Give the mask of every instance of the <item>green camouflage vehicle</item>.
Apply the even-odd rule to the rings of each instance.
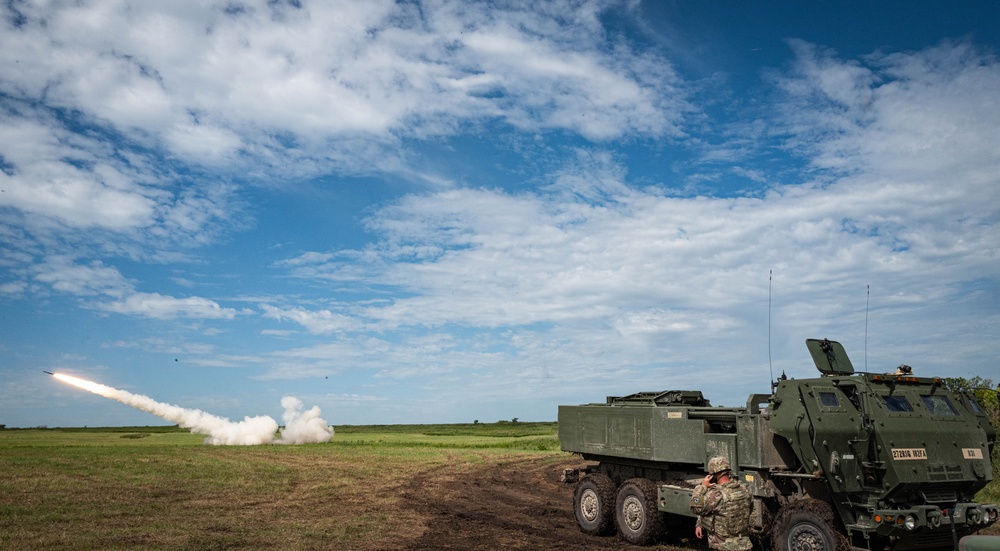
[[[853,547],[870,550],[954,549],[958,539],[996,522],[1000,507],[974,502],[974,494],[992,480],[991,455],[997,433],[971,395],[948,391],[940,378],[914,376],[905,365],[894,374],[856,373],[842,346],[835,341],[809,339],[806,343],[821,376],[797,380],[781,377],[770,394],[750,394],[745,407],[712,407],[699,391],[643,392],[621,397],[608,397],[605,403],[558,407],[560,447],[594,463],[580,470],[573,506],[582,531],[595,535],[618,534],[635,545],[652,543],[671,527],[692,533],[689,500],[694,487],[705,477],[707,460],[715,456],[728,457],[735,477],[747,484],[754,497],[753,528],[759,542],[769,542],[775,551],[831,551]]]

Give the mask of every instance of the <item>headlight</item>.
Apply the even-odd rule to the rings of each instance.
[[[916,518],[912,515],[906,515],[904,522],[904,526],[908,531],[912,531],[916,527],[917,521],[916,523]]]

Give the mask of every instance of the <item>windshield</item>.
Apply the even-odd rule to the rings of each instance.
[[[913,410],[912,406],[904,396],[895,395],[897,396],[888,396],[884,397],[885,402],[889,411],[898,412],[912,412]]]

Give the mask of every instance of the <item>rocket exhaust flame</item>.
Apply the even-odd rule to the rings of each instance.
[[[95,394],[114,400],[173,422],[198,434],[206,435],[205,443],[215,445],[253,445],[269,443],[294,444],[327,442],[333,437],[333,429],[320,417],[321,413],[317,406],[303,412],[303,403],[296,398],[289,396],[282,398],[281,403],[285,410],[283,417],[286,426],[280,430],[280,437],[274,438],[279,429],[276,421],[268,416],[245,417],[243,421],[236,422],[198,410],[158,402],[146,396],[136,394],[72,376],[57,373],[51,375],[62,381]]]

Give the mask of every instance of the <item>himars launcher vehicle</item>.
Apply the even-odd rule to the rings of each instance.
[[[754,497],[753,528],[760,542],[769,541],[775,551],[833,551],[851,547],[872,550],[952,549],[957,539],[996,522],[1000,509],[996,505],[975,503],[973,496],[992,479],[991,455],[997,432],[971,395],[946,390],[941,379],[903,374],[856,373],[842,346],[830,340],[805,341],[821,377],[779,380],[770,394],[750,394],[745,407],[712,407],[699,391],[644,392],[622,397],[608,397],[605,403],[559,407],[558,422],[561,447],[590,461],[575,489],[574,508],[581,530],[594,535],[618,534],[635,544],[653,543],[671,525],[690,530],[689,500],[694,487],[705,476],[708,459],[720,455],[729,458],[735,476],[747,485]]]

